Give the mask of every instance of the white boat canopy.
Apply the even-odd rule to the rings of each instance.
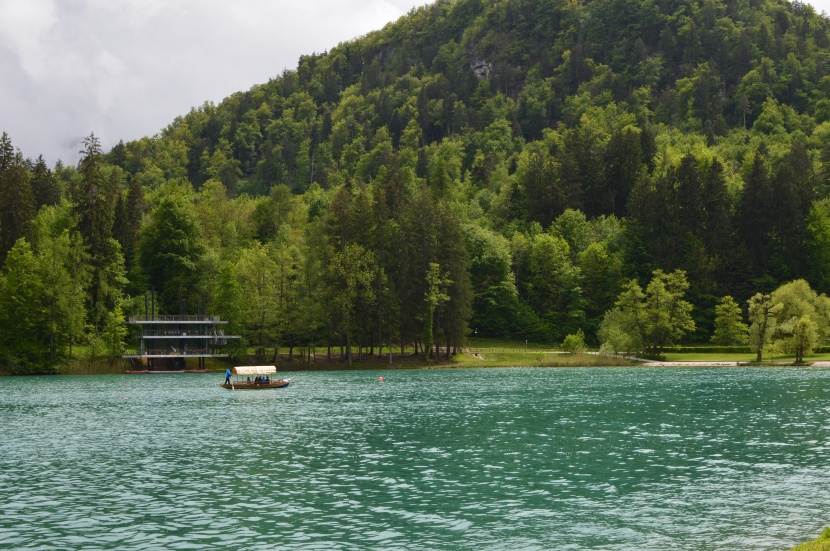
[[[275,366],[238,366],[233,368],[233,373],[240,375],[264,375],[275,374],[277,371]]]

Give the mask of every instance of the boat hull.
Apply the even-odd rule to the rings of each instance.
[[[236,383],[230,384],[223,383],[218,386],[226,389],[237,390],[261,390],[277,388],[284,388],[290,385],[290,380],[280,379],[280,380],[265,384],[241,383]]]

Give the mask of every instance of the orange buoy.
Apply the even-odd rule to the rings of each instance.
[[[381,382],[385,381],[384,380],[384,379],[381,375],[379,378],[378,376],[378,381]]]

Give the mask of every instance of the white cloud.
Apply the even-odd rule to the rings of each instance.
[[[44,47],[44,37],[57,20],[54,3],[50,0],[9,0],[0,5],[0,46],[4,50],[8,50],[16,56],[25,72],[35,78],[41,75],[48,60],[48,49]]]
[[[830,0],[815,0],[806,2],[804,2],[813,6],[817,13],[821,14],[823,12],[830,15]]]
[[[179,116],[207,100],[216,101],[278,75],[286,68],[294,68],[300,55],[328,50],[339,43],[368,33],[405,14],[424,0],[310,0],[289,3],[263,0],[76,0],[3,0],[0,4],[0,131],[8,132],[14,144],[30,157],[43,153],[49,163],[76,161],[81,137],[93,130],[107,149],[122,139],[127,141],[156,133]]]

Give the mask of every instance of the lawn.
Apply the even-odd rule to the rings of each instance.
[[[720,361],[725,362],[730,361],[746,363],[754,362],[755,358],[755,353],[664,353],[666,361],[680,362],[685,361],[693,362],[710,361],[715,362]],[[774,355],[764,354],[764,362],[779,363],[791,363],[795,361],[795,355],[790,355],[778,354]],[[825,353],[805,357],[805,362],[820,361],[830,361],[830,354]]]
[[[363,358],[359,359],[357,350],[353,348],[353,361],[351,366],[339,357],[340,347],[331,348],[332,358],[328,359],[328,347],[316,347],[316,356],[310,364],[301,355],[304,351],[300,348],[295,348],[293,362],[287,359],[288,348],[281,348],[279,361],[273,362],[274,348],[266,349],[266,355],[256,356],[254,347],[249,350],[249,356],[232,363],[276,363],[281,370],[337,370],[382,369],[389,368],[396,369],[502,367],[565,367],[638,365],[631,360],[601,356],[594,354],[567,354],[560,351],[556,345],[492,339],[470,339],[464,351],[447,362],[442,354],[439,362],[424,362],[421,356],[414,356],[411,345],[402,356],[399,348],[393,349],[393,362],[389,363],[388,348],[384,348],[383,356],[368,356],[364,350]],[[76,359],[68,361],[60,369],[61,374],[121,373],[131,368],[128,361],[119,359],[112,363],[103,361],[91,362],[87,360],[89,352],[85,346],[75,346]],[[710,352],[704,353],[685,352],[681,353],[665,353],[666,362],[729,362],[752,363],[756,357],[753,353]],[[793,355],[768,355],[764,356],[764,363],[779,364],[793,363]],[[212,371],[223,371],[228,364],[228,360],[208,359],[206,367]],[[805,361],[830,361],[830,353],[808,356]]]
[[[817,539],[801,544],[793,548],[791,551],[830,551],[830,528],[827,528]]]
[[[506,348],[483,348],[476,354],[474,346],[473,351],[469,353],[460,354],[454,357],[454,367],[513,367],[517,366],[530,367],[575,367],[598,366],[617,366],[636,365],[636,362],[622,358],[616,358],[600,356],[593,354],[570,354],[552,351],[529,350],[526,352],[522,350],[517,351]]]

